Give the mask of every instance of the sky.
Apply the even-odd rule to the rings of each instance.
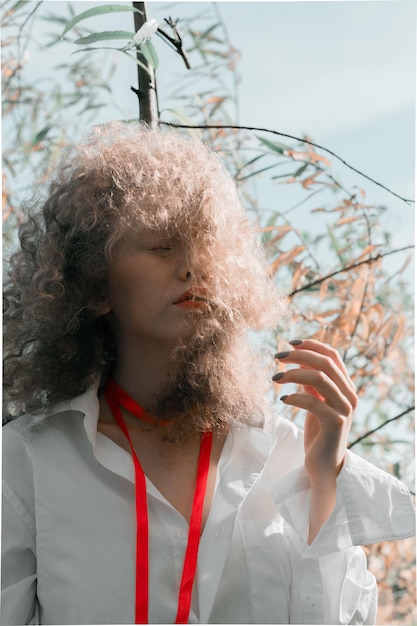
[[[228,30],[230,41],[240,52],[238,67],[240,78],[239,87],[240,121],[242,125],[261,126],[297,136],[309,135],[313,141],[332,150],[346,161],[407,198],[415,197],[415,175],[416,23],[417,3],[413,0],[387,0],[303,1],[291,0],[286,2],[218,2],[218,9]],[[414,206],[408,206],[350,171],[332,158],[335,172],[347,186],[356,184],[365,188],[369,202],[389,205],[387,224],[394,234],[394,245],[408,245],[414,231]],[[123,114],[127,117],[137,116],[137,99],[125,86],[135,84],[135,65],[118,54],[119,66],[111,85],[114,94],[124,94],[118,98],[121,111],[107,110],[97,115],[97,123]],[[158,37],[154,42],[161,59],[157,73],[158,91],[162,107],[170,105],[169,94],[187,70],[180,59]],[[148,18],[156,18],[162,25],[164,16],[179,17],[179,30],[182,18],[202,11],[212,4],[203,2],[151,2],[147,3]],[[28,72],[45,72],[45,66],[66,62],[76,47],[63,43],[49,50],[40,65],[36,55],[28,66]],[[132,17],[130,13],[95,18],[96,30],[132,29]],[[274,193],[283,207],[290,202],[287,189],[265,185],[266,203]],[[45,1],[41,10],[65,11],[65,2]],[[104,3],[75,1],[76,13]]]

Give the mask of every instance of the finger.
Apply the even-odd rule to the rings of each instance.
[[[350,379],[346,377],[336,365],[333,359],[327,355],[308,350],[297,349],[290,352],[283,353],[279,353],[274,357],[285,364],[292,363],[300,365],[303,371],[307,371],[316,370],[325,374],[332,380],[351,404],[353,408],[356,408],[358,400],[355,389],[350,383]]]
[[[327,432],[339,433],[346,427],[347,418],[341,415],[327,404],[319,400],[317,397],[305,394],[297,394],[284,395],[280,398],[283,403],[302,409],[310,413],[318,419],[322,426]]]
[[[317,340],[311,339],[306,339],[302,340],[296,340],[289,342],[296,351],[300,349],[313,351],[324,355],[330,357],[341,371],[342,371],[352,388],[355,389],[354,383],[351,380],[346,367],[339,353],[335,348]]]
[[[347,394],[351,392],[345,384],[342,391],[335,382],[322,371],[311,369],[291,369],[272,378],[277,384],[294,383],[303,386],[309,395],[315,396],[319,401],[324,402],[337,412],[346,417],[348,417],[352,414],[354,407]],[[314,393],[308,393],[307,389],[311,389]]]
[[[319,392],[309,385],[304,385],[303,388],[305,392],[305,393],[309,393],[311,395],[316,395],[319,399],[324,400],[324,398],[318,393]],[[300,369],[311,369],[309,368],[305,368],[304,366],[300,365]]]

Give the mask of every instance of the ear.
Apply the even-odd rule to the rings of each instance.
[[[112,309],[109,301],[106,295],[103,294],[97,303],[96,312],[97,317],[101,317],[106,315],[111,312]]]

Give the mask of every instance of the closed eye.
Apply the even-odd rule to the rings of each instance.
[[[180,245],[179,241],[175,238],[155,238],[147,242],[146,248],[151,251],[161,254],[166,255],[177,252],[179,249]]]
[[[174,249],[170,246],[166,246],[158,245],[159,246],[154,246],[146,248],[150,251],[153,252],[158,255],[165,256],[169,256],[174,253]]]

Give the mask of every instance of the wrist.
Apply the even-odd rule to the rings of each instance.
[[[322,479],[313,479],[315,480],[310,479],[310,488],[312,493],[325,495],[331,493],[333,493],[336,489],[336,482],[337,476],[335,475],[330,477],[328,476]]]
[[[330,516],[334,509],[336,502],[336,476],[333,481],[328,481],[317,483],[311,485],[311,491],[310,514],[308,536],[307,543],[311,544],[320,531],[323,525]]]
[[[344,465],[345,459],[345,455],[337,466],[333,468],[328,468],[313,472],[306,470],[309,477],[310,487],[316,491],[320,492],[321,491],[325,492],[334,488],[335,488],[338,475],[339,475]]]

